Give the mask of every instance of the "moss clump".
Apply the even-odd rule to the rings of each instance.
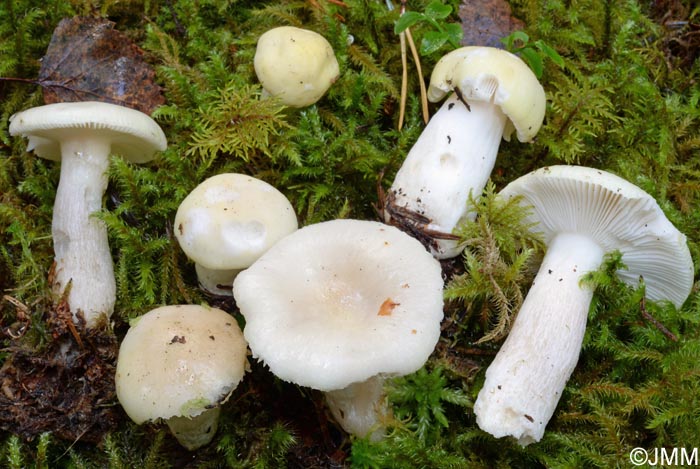
[[[531,41],[542,41],[562,55],[563,68],[546,62],[542,82],[549,100],[545,124],[533,145],[503,142],[490,188],[477,206],[478,221],[458,228],[470,246],[464,257],[449,265],[452,274],[443,336],[426,369],[395,384],[396,427],[381,444],[346,438],[326,416],[319,394],[276,381],[257,363],[223,409],[219,433],[212,444],[194,454],[183,452],[166,432],[154,426],[134,427],[123,414],[100,444],[60,440],[56,434],[42,434],[27,442],[8,431],[1,435],[0,460],[9,467],[176,467],[186,460],[189,467],[553,467],[626,467],[631,448],[694,448],[700,429],[700,297],[696,288],[682,309],[643,301],[643,283],[633,290],[610,275],[619,261],[614,255],[591,281],[598,284],[580,361],[542,441],[522,449],[509,440],[495,440],[477,428],[470,406],[529,281],[529,264],[539,248],[536,240],[524,238],[518,212],[497,204],[493,194],[514,178],[546,164],[573,163],[610,170],[652,193],[673,223],[688,236],[693,258],[699,260],[700,206],[700,61],[690,43],[700,14],[688,0],[665,1],[670,18],[633,0],[512,0],[513,13],[524,21]],[[62,18],[78,14],[106,16],[147,52],[167,101],[154,115],[168,136],[169,148],[154,162],[140,167],[115,159],[109,172],[110,184],[101,218],[107,223],[117,274],[118,302],[114,317],[116,337],[122,336],[130,320],[159,304],[212,302],[197,289],[193,265],[183,256],[172,235],[172,221],[180,200],[206,177],[225,171],[245,172],[275,185],[293,201],[302,225],[338,217],[374,218],[377,184],[388,184],[423,127],[416,74],[411,71],[404,129],[396,131],[402,73],[399,41],[393,30],[399,10],[371,0],[260,2],[241,0],[200,0],[77,2],[19,0],[0,4],[0,76],[34,79],[54,28]],[[7,134],[7,119],[14,112],[42,103],[39,87],[2,80],[0,84],[0,266],[0,315],[5,347],[18,344],[12,335],[28,324],[24,343],[39,350],[52,340],[47,328],[48,276],[53,257],[50,224],[59,165],[25,154],[26,143]],[[273,100],[261,101],[252,63],[257,37],[268,28],[285,24],[305,27],[325,35],[336,51],[342,75],[318,104],[300,110],[284,108]],[[421,59],[427,74],[446,47]],[[429,1],[408,1],[408,10],[424,11]],[[418,42],[431,30],[417,26],[412,33]],[[444,21],[457,22],[458,1],[449,1],[455,13]],[[222,307],[235,314],[231,303]]]

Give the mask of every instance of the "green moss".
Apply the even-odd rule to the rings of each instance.
[[[346,438],[326,417],[319,395],[278,381],[256,364],[224,408],[219,432],[213,444],[193,454],[183,452],[164,429],[134,426],[125,417],[101,445],[61,441],[46,435],[25,443],[7,431],[1,436],[0,459],[6,467],[168,467],[187,457],[193,467],[281,467],[285,465],[383,467],[627,467],[631,448],[695,447],[700,429],[700,296],[696,287],[683,308],[643,301],[643,284],[631,289],[611,275],[621,260],[612,256],[591,281],[597,286],[581,357],[542,442],[523,448],[508,440],[496,440],[478,429],[468,403],[475,399],[487,367],[530,281],[529,264],[541,248],[535,239],[525,238],[521,212],[499,204],[494,194],[508,182],[540,165],[574,163],[613,171],[652,194],[675,225],[687,235],[693,257],[700,260],[700,62],[677,48],[679,30],[660,27],[644,3],[627,0],[512,0],[513,12],[525,21],[528,37],[553,47],[565,61],[561,68],[546,61],[542,81],[549,100],[545,123],[535,143],[503,142],[488,191],[474,208],[480,217],[458,229],[469,248],[453,267],[458,273],[449,283],[444,334],[427,369],[393,384],[397,425],[382,443]],[[172,222],[180,200],[206,177],[225,171],[245,172],[271,182],[290,198],[303,225],[337,217],[375,218],[378,185],[387,186],[423,127],[415,71],[410,62],[406,124],[397,132],[401,66],[399,42],[393,31],[399,8],[389,11],[384,2],[371,0],[262,2],[211,0],[79,2],[19,0],[0,3],[0,77],[34,78],[58,20],[76,14],[103,14],[144,48],[163,88],[167,103],[153,114],[168,135],[169,147],[154,162],[139,166],[114,158],[102,218],[108,227],[117,278],[118,302],[114,317],[117,333],[122,335],[130,320],[160,304],[213,302],[197,289],[193,267],[174,240]],[[20,321],[19,303],[27,307],[32,317],[29,336],[36,345],[48,340],[41,316],[51,298],[47,278],[52,263],[51,214],[59,166],[25,153],[26,142],[7,134],[7,118],[16,111],[41,104],[41,91],[34,85],[0,82],[0,289],[17,302],[0,301],[3,328]],[[256,38],[270,26],[299,25],[323,33],[335,48],[342,75],[319,104],[303,109],[283,108],[273,100],[261,101],[252,65]],[[698,23],[698,10],[679,0],[684,21]],[[426,76],[440,56],[422,56]],[[409,10],[424,11],[429,1],[408,1]],[[414,38],[419,42],[430,28],[415,27]],[[460,2],[449,2],[456,13]]]

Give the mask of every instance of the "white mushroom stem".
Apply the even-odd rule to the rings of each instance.
[[[191,451],[195,450],[209,443],[213,438],[216,432],[220,415],[220,407],[218,406],[206,410],[199,414],[193,417],[185,416],[178,416],[172,417],[166,420],[167,425],[177,440],[182,446]]]
[[[523,446],[539,441],[543,436],[545,427],[553,414],[565,386],[578,360],[593,291],[580,284],[581,275],[600,267],[604,253],[602,248],[587,236],[567,233],[556,235],[550,243],[540,268],[507,338],[486,372],[486,380],[473,407],[479,427],[496,437],[513,436]]]
[[[377,375],[365,381],[352,384],[343,389],[325,392],[326,402],[332,414],[336,420],[346,432],[360,437],[364,437],[370,434],[370,441],[378,441],[382,439],[385,433],[385,423],[390,413],[387,403],[384,388],[385,378]]]
[[[243,269],[229,269],[221,270],[208,268],[198,263],[195,263],[195,268],[199,284],[204,290],[217,295],[228,296],[232,296],[232,286],[235,278]]]
[[[498,106],[490,102],[478,101],[469,101],[470,111],[464,104],[454,93],[431,119],[408,154],[391,187],[394,206],[402,207],[425,217],[431,221],[425,228],[444,233],[451,233],[460,220],[474,215],[467,213],[467,201],[471,191],[476,198],[481,194],[493,168],[506,123],[506,117]],[[437,240],[437,249],[432,249],[436,258],[456,257],[462,250],[455,240]],[[385,211],[385,219],[388,223],[392,216]]]
[[[92,138],[81,136],[61,142],[61,174],[54,204],[52,228],[55,256],[55,286],[61,294],[70,283],[68,302],[75,321],[76,313],[81,310],[89,327],[95,326],[101,317],[109,317],[114,309],[116,290],[112,259],[109,247],[105,224],[93,215],[102,209],[102,200],[106,190],[110,148],[109,142],[98,137]]]

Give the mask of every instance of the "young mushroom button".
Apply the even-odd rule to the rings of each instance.
[[[196,187],[181,203],[175,216],[175,236],[186,255],[194,262],[200,285],[209,292],[230,297],[233,280],[239,272],[249,266],[277,241],[298,228],[298,222],[293,208],[287,198],[278,190],[266,182],[247,175],[232,173],[224,173],[209,178]]]
[[[261,35],[258,41],[254,61],[255,72],[263,87],[264,95],[276,96],[283,104],[293,107],[305,107],[317,102],[337,79],[339,75],[339,65],[331,45],[325,38],[316,32],[290,26],[282,26],[270,30]]]
[[[75,319],[78,311],[82,312],[89,328],[112,315],[115,302],[115,282],[112,261],[105,224],[93,215],[102,210],[102,201],[107,185],[107,173],[110,154],[117,154],[137,164],[151,160],[156,152],[166,149],[166,139],[158,124],[148,116],[136,110],[112,104],[99,102],[75,102],[50,104],[19,112],[10,118],[10,135],[20,135],[28,138],[28,150],[41,157],[61,162],[61,171],[53,211],[52,232],[55,255],[55,287],[61,295],[70,283],[68,302]]]
[[[627,284],[636,285],[643,276],[648,297],[653,300],[668,300],[679,308],[689,295],[693,280],[693,265],[685,236],[674,227],[651,196],[636,186],[612,174],[591,168],[571,166],[553,166],[536,170],[510,183],[501,193],[504,198],[522,197],[522,204],[533,207],[527,221],[543,234],[548,249],[538,272],[508,336],[486,373],[485,382],[474,405],[478,426],[496,437],[513,436],[523,446],[540,440],[578,359],[585,330],[588,311],[593,293],[590,287],[581,284],[582,275],[599,268],[606,253],[619,250],[627,269],[616,273]]]
[[[219,309],[195,305],[173,305],[156,308],[136,319],[132,324],[120,346],[115,377],[117,398],[128,416],[136,423],[164,420],[180,444],[191,451],[210,442],[216,432],[221,403],[225,402],[244,376],[247,366],[247,346],[236,320],[230,315]]]
[[[463,47],[447,54],[438,61],[432,73],[427,96],[433,103],[441,100],[448,92],[452,94],[431,119],[408,154],[383,202],[385,222],[401,227],[423,241],[438,259],[458,256],[462,248],[450,234],[461,220],[474,215],[467,213],[469,194],[477,197],[481,194],[494,166],[501,139],[509,140],[514,130],[521,142],[529,142],[534,138],[543,122],[546,101],[544,90],[531,70],[520,58],[506,51],[489,47]]]
[[[334,220],[304,227],[280,241],[234,281],[234,297],[246,321],[244,332],[254,357],[262,361],[281,379],[325,392],[330,409],[343,428],[351,434],[379,439],[384,434],[383,423],[389,412],[383,398],[383,383],[386,378],[411,373],[422,367],[433,350],[440,335],[440,323],[443,317],[442,278],[440,265],[419,242],[396,228],[376,222],[355,220]]]

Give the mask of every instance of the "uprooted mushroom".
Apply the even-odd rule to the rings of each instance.
[[[146,114],[130,108],[102,102],[75,102],[51,104],[33,108],[17,113],[10,118],[10,135],[20,135],[28,138],[28,150],[43,158],[61,161],[61,172],[53,209],[52,232],[55,255],[55,288],[60,295],[69,289],[68,302],[75,320],[80,311],[89,327],[94,327],[112,314],[116,297],[116,288],[111,254],[108,242],[106,225],[95,216],[102,208],[102,200],[107,187],[107,172],[112,152],[138,164],[151,160],[156,152],[166,149],[166,138],[158,124]]]
[[[627,269],[617,273],[622,280],[631,285],[638,284],[640,276],[644,278],[647,296],[653,300],[667,300],[679,308],[689,295],[693,282],[694,268],[685,236],[676,229],[650,195],[624,179],[607,172],[591,168],[571,166],[553,166],[536,170],[510,183],[499,193],[504,198],[522,197],[522,204],[533,208],[526,222],[543,235],[547,250],[538,272],[506,340],[486,372],[486,380],[474,405],[478,426],[496,437],[513,436],[523,446],[540,440],[578,360],[593,292],[589,286],[581,283],[582,276],[599,268],[606,253],[618,250]]]
[[[546,103],[544,90],[531,70],[520,58],[506,51],[489,47],[464,47],[453,51],[442,57],[433,70],[428,91],[428,100],[435,102],[452,93],[429,122],[409,152],[382,204],[385,222],[397,225],[424,242],[438,259],[456,257],[462,251],[451,231],[460,221],[473,215],[469,213],[467,204],[470,193],[475,197],[480,196],[493,169],[501,139],[509,140],[514,131],[521,142],[532,141],[543,121]]]

